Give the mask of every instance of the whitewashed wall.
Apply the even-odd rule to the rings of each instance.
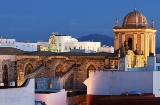
[[[0,38],[0,47],[14,47],[15,45],[15,39],[8,39]]]
[[[65,36],[61,35],[63,36],[55,36],[56,40],[58,45],[57,44],[58,49],[62,52],[66,52],[70,51],[70,47],[72,49],[74,49],[75,46],[77,50],[78,49],[79,49],[80,46],[82,49],[91,50],[97,51],[98,47],[102,46],[101,45],[101,43],[99,42],[88,42],[90,41],[86,42],[88,41],[84,42],[77,42],[79,41],[75,38],[70,37],[72,36]],[[66,49],[67,46],[67,51]],[[62,46],[59,46],[60,45]]]
[[[103,46],[98,48],[98,52],[105,52],[114,53],[114,47],[111,46],[111,47],[104,45]]]
[[[156,97],[160,97],[160,71],[153,71],[153,93],[154,93]]]
[[[42,101],[46,103],[48,105],[67,105],[67,95],[65,90],[64,89],[60,91],[61,92],[47,94],[43,93],[36,93],[35,96],[36,101]]]
[[[37,43],[30,43],[26,42],[28,43],[22,42],[15,42],[15,44],[14,48],[15,48],[25,51],[37,51]]]
[[[147,57],[147,68],[145,68],[149,71],[156,71],[156,57]]]
[[[37,43],[32,43],[26,42],[28,43],[22,42],[16,42],[16,40],[14,39],[10,39],[0,38],[0,47],[10,47],[19,49],[25,51],[37,51]]]
[[[97,52],[98,48],[102,45],[101,44],[100,42],[66,42],[64,48],[65,48],[66,46],[68,51],[70,46],[72,50],[73,48],[74,50],[74,46],[76,49],[80,49],[78,48],[89,50],[93,50]]]
[[[89,78],[84,82],[87,86],[87,94],[96,95],[119,95],[122,93],[133,91],[138,91],[142,93],[153,93],[157,96],[159,96],[160,82],[159,84],[160,78],[160,71],[154,71],[154,75],[153,76],[153,71],[135,72],[119,71],[104,71],[100,70],[102,71],[91,71],[89,75]]]
[[[37,42],[37,47],[39,45],[43,46],[47,46],[48,47],[49,46],[49,42]]]
[[[0,105],[35,105],[35,94],[34,96],[35,92],[35,88],[34,86],[35,84],[34,79],[31,79],[27,87],[17,88],[16,88],[0,89]]]

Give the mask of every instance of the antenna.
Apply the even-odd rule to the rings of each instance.
[[[136,0],[134,3],[134,9],[136,12]]]

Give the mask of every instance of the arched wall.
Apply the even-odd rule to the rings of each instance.
[[[32,73],[34,70],[33,65],[31,63],[27,63],[29,64],[26,64],[24,72],[25,75]]]
[[[9,84],[9,68],[8,64],[4,64],[3,69],[3,73],[2,77],[3,75],[2,79],[3,77],[3,82],[5,86],[8,86]]]

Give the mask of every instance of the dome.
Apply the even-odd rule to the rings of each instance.
[[[135,8],[134,11],[127,14],[124,18],[123,22],[122,27],[148,27],[148,25],[146,17],[141,13],[137,11],[136,10]]]
[[[132,95],[136,95],[143,94],[141,92],[137,91],[132,91],[127,94]]]

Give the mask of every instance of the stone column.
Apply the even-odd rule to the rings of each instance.
[[[151,43],[151,53],[154,53],[153,48],[153,34],[154,33],[150,34],[150,38],[151,42],[150,45]]]
[[[125,34],[122,34],[122,43],[124,43],[125,39]]]
[[[144,36],[145,40],[144,38],[144,44],[145,42],[144,47],[144,54],[146,58],[148,54],[147,55],[148,51],[147,53],[147,41],[148,43],[147,38],[147,32]]]
[[[156,46],[155,45],[156,41],[155,40],[155,35],[157,34],[153,33],[153,52],[155,57],[155,52]]]
[[[146,46],[147,50],[147,56],[149,56],[149,33],[147,33],[147,48]]]
[[[134,41],[131,43],[133,43],[132,47],[133,45],[133,51],[137,50],[136,49],[137,39],[137,34],[134,34]],[[138,46],[139,46],[139,45],[138,44]]]
[[[114,33],[114,50],[120,49],[119,48],[119,34],[118,33]]]
[[[141,48],[140,52],[141,54],[143,50],[144,53],[144,43],[145,45],[144,40],[145,42],[144,38],[144,34],[141,34]]]

